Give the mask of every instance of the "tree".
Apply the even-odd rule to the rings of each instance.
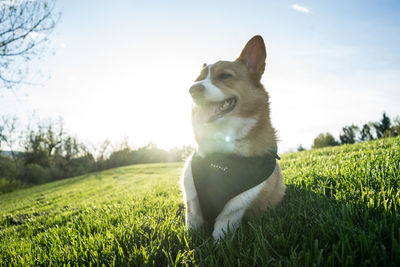
[[[77,139],[71,136],[66,136],[68,137],[64,138],[62,148],[64,156],[67,161],[69,161],[74,158],[78,156],[81,151],[82,146],[79,143]]]
[[[29,61],[36,56],[40,56],[47,51],[46,46],[49,40],[48,37],[58,22],[61,13],[54,12],[55,0],[2,0],[0,3],[0,85],[10,88],[22,82],[26,79],[28,72],[27,64],[21,64]],[[26,67],[21,67],[23,65]]]
[[[4,127],[3,125],[0,125],[0,153],[1,151],[1,145],[4,137],[3,133]]]
[[[135,153],[137,161],[141,163],[147,163],[162,162],[166,162],[168,158],[167,152],[157,147],[157,145],[153,143],[149,143],[149,144],[136,150]]]
[[[99,170],[103,170],[108,168],[106,159],[111,153],[111,144],[110,140],[106,139],[101,143],[96,145],[92,145],[92,148],[95,154],[96,166],[96,168],[99,172]]]
[[[110,140],[106,139],[103,142],[97,145],[93,145],[93,149],[95,150],[96,160],[97,161],[101,161],[106,159],[107,157],[111,152],[111,144]]]
[[[186,145],[182,147],[179,147],[181,148],[175,147],[173,148],[168,151],[167,161],[170,162],[185,161],[195,149],[191,146],[190,145]]]
[[[301,143],[297,149],[298,152],[305,151],[306,150],[302,145]]]
[[[18,169],[17,153],[14,150],[16,144],[18,139],[17,132],[17,121],[18,121],[16,117],[11,117],[4,115],[1,118],[0,133],[0,145],[2,144],[1,143],[5,143],[8,148],[9,149],[15,165],[15,168]]]
[[[47,151],[48,156],[51,157],[54,153],[61,154],[63,137],[65,133],[63,128],[63,122],[61,118],[59,118],[58,122],[55,122],[49,121],[47,125],[39,126],[40,128],[41,126],[44,131],[44,137],[45,147]]]
[[[382,118],[380,122],[374,124],[374,127],[376,131],[377,139],[382,138],[385,136],[385,132],[388,130],[390,130],[391,123],[390,118],[386,115],[385,111],[382,116]]]
[[[342,130],[342,132],[339,137],[341,144],[354,144],[356,140],[356,132],[360,129],[355,125],[354,124],[352,125],[343,127]]]
[[[122,149],[121,150],[113,151],[108,160],[110,168],[111,167],[116,167],[129,165],[135,163],[135,159],[133,151],[128,147]]]
[[[37,122],[37,129],[28,130],[28,134],[25,143],[25,160],[27,164],[31,163],[33,164],[37,164],[43,167],[50,167],[52,157],[56,154],[61,156],[63,151],[63,141],[65,133],[64,131],[63,122],[60,117],[57,121],[48,120],[47,122]]]
[[[368,124],[364,124],[360,132],[360,140],[362,141],[366,141],[373,140],[374,138],[372,133],[371,132],[371,128]]]
[[[397,116],[393,121],[392,125],[389,130],[386,130],[384,136],[387,137],[395,137],[400,135],[400,116]]]
[[[27,134],[25,142],[25,148],[24,146],[25,151],[24,156],[25,164],[35,164],[39,165],[43,167],[50,167],[50,159],[47,151],[45,145],[45,134],[40,127],[38,131],[30,130]]]
[[[334,146],[338,145],[338,143],[333,136],[333,135],[328,132],[324,134],[324,133],[319,134],[314,140],[312,147],[313,148],[320,148],[330,146]]]

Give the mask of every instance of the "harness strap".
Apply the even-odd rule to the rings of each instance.
[[[213,153],[203,158],[196,153],[192,156],[191,165],[194,182],[198,196],[203,217],[212,226],[216,218],[229,200],[243,192],[260,184],[268,179],[274,170],[276,165],[276,159],[280,159],[276,152],[272,154],[266,154],[262,156],[249,158],[231,154]]]

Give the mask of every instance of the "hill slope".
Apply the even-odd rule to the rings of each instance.
[[[264,265],[273,264],[302,265],[400,265],[400,255],[400,137],[358,144],[283,155],[280,162],[288,189],[284,200],[278,207],[259,218],[243,223],[241,227],[219,244],[214,243],[210,237],[210,229],[204,229],[190,233],[184,231],[184,212],[178,181],[183,164],[154,164],[129,166],[51,183],[0,195],[0,259],[1,265],[44,265],[68,263],[82,265],[96,264],[115,265],[173,265],[178,264],[201,265]]]

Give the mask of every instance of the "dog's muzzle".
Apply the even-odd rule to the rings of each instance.
[[[200,101],[200,100],[204,98],[204,93],[206,88],[202,85],[200,84],[196,84],[192,86],[191,86],[189,90],[189,92],[191,95],[193,99],[196,103]]]

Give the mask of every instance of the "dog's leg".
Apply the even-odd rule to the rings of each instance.
[[[266,181],[238,195],[230,200],[225,206],[221,212],[218,216],[215,221],[214,227],[213,234],[214,239],[219,239],[223,238],[225,234],[228,230],[233,231],[237,228],[244,214],[251,204],[255,199],[266,182]]]
[[[194,183],[191,168],[191,158],[189,158],[186,164],[183,174],[181,182],[182,182],[182,188],[185,205],[186,209],[185,215],[185,224],[188,229],[196,229],[203,225],[204,221],[200,207],[200,205],[196,189]]]

